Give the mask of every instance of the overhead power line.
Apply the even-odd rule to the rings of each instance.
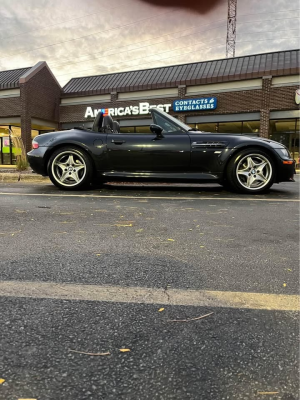
[[[205,44],[211,41],[215,41],[217,39],[222,39],[223,35],[219,37],[215,38],[205,42],[199,42],[196,44],[191,45],[189,46],[185,46],[177,48],[171,50],[167,50],[159,53],[155,53],[148,56],[150,57],[159,56],[160,54],[164,54],[173,51],[177,51],[179,50],[197,46],[201,43]],[[74,72],[77,73],[82,72],[97,68],[97,66],[95,66],[90,68]],[[67,73],[56,75],[57,77],[62,76],[73,74],[75,73],[73,72],[69,72]],[[146,58],[144,54],[143,56],[133,59],[130,60],[130,62],[133,61]],[[106,65],[105,64],[106,67],[114,65],[116,65],[115,61],[114,63]],[[117,65],[126,63],[129,61],[124,61],[120,63]],[[207,48],[213,48],[213,46],[209,47]],[[200,50],[203,49],[201,46]],[[176,55],[176,56],[180,56],[181,54],[180,55]],[[155,60],[153,61],[157,61],[159,60]]]
[[[80,36],[76,38],[70,39],[63,41],[57,42],[31,49],[22,51],[17,53],[10,54],[6,56],[2,56],[1,59],[3,59],[35,51],[41,49],[55,46],[61,44],[82,39],[86,37],[92,36],[113,30],[117,30],[127,26],[134,25],[145,20],[156,18],[167,13],[175,12],[178,11],[173,9],[171,12],[170,10],[167,12],[158,14],[154,16],[138,20],[134,22],[127,24],[122,25],[106,30],[98,31],[91,34]],[[272,20],[264,20],[250,21],[238,22],[241,23],[245,23],[274,21]],[[274,13],[278,13],[292,11],[296,11],[300,10],[300,9],[296,9],[292,10],[280,11]],[[256,15],[261,14],[265,14],[267,13],[257,13],[255,14],[243,14],[240,16]],[[299,17],[293,17],[291,18],[284,18],[276,19],[281,21],[284,19],[296,19]],[[86,15],[78,18],[82,18],[91,14]],[[44,28],[42,29],[37,29],[39,30],[48,29]],[[27,34],[24,31],[23,34]],[[268,13],[268,14],[272,14],[272,13]],[[53,24],[53,26],[57,24]],[[97,14],[92,14],[95,15]]]
[[[224,44],[219,44],[221,45],[216,45],[207,47],[203,47],[199,49],[201,50],[206,49],[214,49],[218,47],[224,47]],[[174,58],[174,57],[178,57],[178,55],[173,55],[175,56],[166,57],[165,59],[165,57],[161,59],[157,60],[158,62],[163,61],[167,59]],[[149,61],[151,62],[142,63],[137,65],[138,67],[153,63],[153,61]],[[181,52],[180,56],[192,53],[195,51],[193,50],[188,52],[182,53]],[[181,62],[180,62],[176,65],[180,65],[183,63]],[[152,67],[155,68],[159,68],[157,67]],[[186,48],[188,47],[183,47]]]
[[[6,39],[10,39],[19,36],[23,36],[30,33],[38,31],[42,31],[47,30],[52,27],[55,26],[61,25],[69,22],[72,21],[85,18],[89,16],[94,16],[99,14],[103,14],[103,10],[112,10],[117,8],[121,8],[119,6],[111,8],[104,7],[103,6],[101,11],[96,13],[85,14],[79,17],[74,18],[58,22],[58,23],[53,24],[45,26],[44,27],[31,30],[27,31],[22,31],[19,33],[15,35],[1,38],[2,40]],[[300,11],[300,9],[291,9],[287,10],[281,10],[273,12],[267,12],[248,14],[243,14],[239,15],[239,17],[264,14],[276,14],[285,13],[289,12]],[[76,25],[71,25],[69,28]]]
[[[141,22],[152,19],[156,18],[165,14],[170,14],[170,11],[162,13],[149,17],[140,19],[130,23],[117,26],[113,28],[108,29],[95,32],[91,34],[85,35],[75,38],[62,41],[43,46],[28,50],[23,51],[18,53],[10,54],[6,56],[1,56],[1,59],[4,59],[10,57],[19,55],[46,48],[55,46],[60,44],[67,43],[96,35],[111,31],[116,30],[133,25],[135,25]],[[172,12],[176,11],[177,10],[173,10]]]
[[[181,56],[193,52],[193,50],[186,53],[183,53],[164,58],[158,60],[154,60],[144,63],[135,65],[134,67],[138,67],[141,65],[154,64],[152,63],[157,62],[168,59]],[[159,56],[159,55],[167,53],[171,51],[175,51],[188,48],[197,46],[200,43],[197,43],[197,44],[189,46],[185,46],[171,50],[166,51],[150,55],[150,57]],[[202,47],[198,50],[209,49],[222,46],[224,45],[216,45],[214,46]],[[97,66],[95,66],[84,70],[76,71],[75,74],[80,73],[78,72],[83,72],[97,68]],[[64,76],[72,74],[74,74],[74,72],[69,72],[71,73],[68,73],[56,75],[57,77]],[[107,71],[100,71],[96,74],[99,75],[107,73]],[[144,58],[144,55],[143,57],[139,57],[134,59],[129,60],[132,61],[138,60]],[[261,39],[257,41],[266,41],[273,40],[275,39]],[[236,43],[247,42],[254,42],[251,40],[249,41],[239,41]],[[106,65],[106,67],[112,66],[117,64],[116,63]],[[223,37],[218,37],[220,38],[215,38],[209,41],[213,41],[217,39],[221,39]],[[277,40],[279,40],[283,39],[284,40],[291,39],[290,37],[288,38],[281,38]],[[120,63],[117,65],[123,64],[128,62],[129,61],[124,61]],[[116,71],[112,73],[118,73],[118,71]]]
[[[285,40],[289,39],[289,40],[293,39],[297,39],[300,38],[300,36],[296,36],[292,37],[284,37],[284,38],[282,37],[274,39],[275,38],[267,39],[255,39],[255,42],[260,41],[281,40]],[[237,43],[253,42],[253,40],[243,40],[241,41],[237,41]]]
[[[189,37],[202,32],[209,32],[209,31],[218,29],[223,26],[220,25],[210,29],[200,30],[194,30],[191,34],[178,36],[174,38],[167,40],[162,41],[153,43],[143,46],[135,47],[135,48],[123,50],[116,53],[112,53],[108,54],[107,55],[108,56],[118,55],[125,52],[131,52],[137,50],[143,49],[161,44],[170,42],[175,40]],[[102,57],[105,56],[105,54],[102,53],[106,50],[102,50],[102,52],[94,53],[97,54],[101,53],[101,57],[94,57],[86,59],[79,61],[72,61],[72,65],[92,60],[97,60]],[[71,64],[67,62],[68,63],[56,64],[51,64],[51,67],[59,67],[69,65]],[[107,49],[108,51],[113,50],[119,50],[123,48],[124,47],[117,47],[119,48]],[[170,33],[169,33],[165,35],[160,35],[159,38],[170,35]],[[183,30],[184,31],[194,29],[194,28],[195,27]],[[154,39],[150,39],[146,41],[153,40]],[[183,31],[178,31],[181,32]],[[141,43],[144,41],[140,42]]]
[[[240,33],[242,34],[259,34],[264,33],[262,34],[268,33],[272,33],[285,32],[300,31],[299,27],[298,29],[294,29],[280,30],[257,31],[248,31]],[[274,40],[277,38],[273,38]]]
[[[249,14],[239,14],[239,18],[245,16],[257,15],[264,14],[278,14],[283,13],[296,11],[300,11],[299,7],[298,9],[281,10],[273,12],[265,12]]]
[[[278,21],[276,20],[281,21],[291,19],[300,19],[297,17],[285,17],[283,18],[267,20],[256,20],[237,22],[237,24],[246,24],[251,23],[260,22],[262,23],[272,21],[272,22],[274,21]]]
[[[62,21],[59,22],[54,24],[49,25],[45,26],[47,27],[39,28],[27,31],[24,31],[12,36],[9,36],[1,38],[1,40],[7,40],[12,38],[17,37],[22,35],[23,36],[29,33],[46,30],[52,27],[64,24],[68,22],[76,20],[85,18],[89,16],[94,16],[99,14],[103,14],[103,10],[113,10],[121,7],[117,6],[116,7],[108,8],[102,8],[102,11],[95,13],[86,14],[79,17],[74,18]]]

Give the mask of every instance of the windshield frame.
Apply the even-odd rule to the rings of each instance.
[[[153,114],[157,113],[168,119],[173,123],[179,127],[180,129],[185,131],[186,132],[193,130],[191,127],[181,121],[177,119],[171,115],[165,112],[160,109],[156,108],[153,108],[150,110],[153,121],[154,122]]]

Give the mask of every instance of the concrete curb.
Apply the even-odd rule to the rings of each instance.
[[[18,182],[24,182],[45,183],[49,183],[51,182],[49,178],[34,174],[11,173],[1,173],[0,171],[0,182],[5,182],[9,183]]]

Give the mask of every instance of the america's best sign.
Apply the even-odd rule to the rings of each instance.
[[[98,113],[102,111],[104,115],[118,116],[137,115],[142,115],[149,114],[151,108],[158,108],[164,111],[169,112],[170,108],[171,108],[171,104],[165,104],[151,105],[147,102],[142,102],[138,104],[140,105],[133,106],[113,108],[101,109],[97,109],[90,107],[86,107],[85,118],[92,117],[90,118],[95,118]]]

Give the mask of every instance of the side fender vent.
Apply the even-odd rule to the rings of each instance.
[[[192,148],[223,148],[227,146],[227,142],[219,141],[203,141],[201,142],[192,142]]]

